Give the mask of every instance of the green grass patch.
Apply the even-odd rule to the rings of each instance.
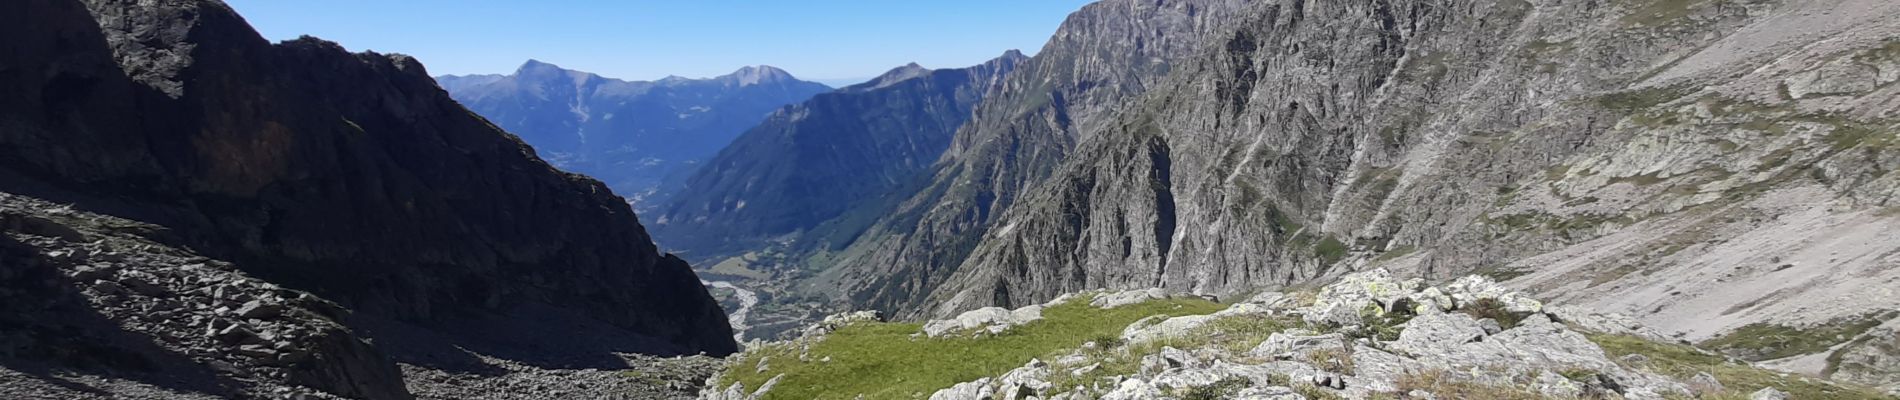
[[[1097,368],[1081,375],[1055,374],[1049,377],[1053,389],[1051,394],[1069,391],[1078,386],[1085,386],[1113,376],[1125,376],[1138,373],[1141,357],[1158,353],[1165,347],[1191,349],[1215,347],[1223,349],[1233,354],[1244,354],[1263,342],[1273,334],[1294,327],[1305,327],[1300,319],[1288,316],[1252,315],[1236,315],[1216,319],[1183,335],[1123,347],[1119,336],[1112,340],[1093,340],[1099,344],[1109,343],[1092,349],[1083,349],[1079,351],[1087,360],[1079,365],[1097,364]]]
[[[1770,360],[1823,352],[1834,346],[1850,341],[1900,312],[1889,312],[1840,318],[1816,326],[1800,327],[1761,323],[1746,325],[1722,336],[1705,341],[1699,345],[1736,357],[1753,361]]]
[[[1324,263],[1329,265],[1337,262],[1344,258],[1348,250],[1347,245],[1332,236],[1328,235],[1321,240],[1315,247],[1315,254],[1322,259]]]
[[[1601,346],[1610,357],[1626,367],[1642,369],[1684,381],[1705,371],[1716,377],[1730,393],[1748,394],[1769,386],[1792,394],[1795,399],[1884,399],[1888,398],[1869,388],[1840,384],[1761,369],[1686,345],[1654,342],[1639,338],[1621,335],[1593,334],[1588,338]],[[1645,361],[1629,361],[1623,357],[1640,353]]]
[[[1044,309],[1044,319],[996,335],[978,338],[911,338],[922,326],[916,323],[865,323],[844,327],[811,346],[803,362],[797,347],[788,345],[777,345],[751,351],[730,366],[720,385],[743,383],[746,388],[755,388],[779,374],[785,375],[766,399],[852,399],[861,393],[867,399],[906,399],[923,397],[960,382],[998,375],[1059,350],[1076,348],[1088,340],[1119,333],[1126,325],[1153,314],[1174,316],[1207,314],[1221,309],[1223,305],[1199,299],[1168,299],[1104,310],[1089,306],[1087,297]],[[755,371],[761,357],[770,357],[766,371]]]

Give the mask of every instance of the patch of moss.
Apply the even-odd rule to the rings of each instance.
[[[1295,221],[1288,215],[1277,208],[1269,209],[1273,221],[1275,225],[1279,230],[1282,235],[1290,235],[1300,231],[1303,226],[1299,223]]]
[[[1337,262],[1344,258],[1348,250],[1348,245],[1329,235],[1324,237],[1316,244],[1314,249],[1315,253],[1324,263],[1329,265]]]

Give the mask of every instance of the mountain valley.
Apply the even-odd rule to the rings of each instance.
[[[834,89],[761,64],[712,78],[628,82],[530,59],[508,75],[432,75],[417,56],[360,51],[310,36],[273,43],[222,0],[19,0],[0,7],[0,394],[27,399],[933,399],[1900,399],[1900,174],[1900,1],[1863,0],[1098,0],[1073,10],[1036,49],[990,51],[957,67],[899,65],[867,81]],[[896,36],[932,52],[922,27]]]

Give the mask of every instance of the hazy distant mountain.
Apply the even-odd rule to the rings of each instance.
[[[438,76],[437,81],[458,101],[534,146],[545,159],[565,170],[590,175],[607,183],[615,192],[639,204],[649,204],[668,177],[682,178],[697,162],[711,156],[745,130],[765,119],[774,110],[831,89],[823,84],[798,80],[783,70],[767,66],[746,67],[727,75],[705,79],[670,77],[655,81],[625,81],[530,60],[511,75]]]
[[[874,213],[885,208],[864,206],[898,198],[883,198],[900,186],[917,180],[948,147],[953,132],[970,118],[972,108],[1027,56],[1011,50],[996,59],[969,68],[930,70],[914,63],[894,69],[869,81],[815,97],[801,104],[781,110],[747,132],[690,176],[677,195],[659,207],[655,228],[669,245],[701,259],[759,247],[764,240],[800,232],[812,232],[818,225],[853,210]],[[868,214],[863,218],[841,218],[860,224],[834,223],[813,241],[843,242],[876,217]]]

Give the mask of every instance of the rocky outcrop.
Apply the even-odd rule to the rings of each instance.
[[[1824,372],[1830,378],[1844,381],[1855,382],[1882,387],[1891,393],[1900,394],[1900,318],[1888,322],[1852,341],[1828,356],[1830,365]]]
[[[627,197],[643,212],[665,203],[685,177],[751,127],[760,123],[774,110],[832,90],[823,84],[798,80],[785,71],[769,66],[749,66],[723,76],[701,79],[671,77],[657,81],[624,81],[530,59],[509,75],[438,76],[437,80],[456,100],[527,142],[554,166],[602,180],[617,193]]]
[[[1157,324],[1131,323],[1130,333],[1152,326],[1223,318],[1309,321],[1304,328],[1286,328],[1262,340],[1250,353],[1235,354],[1220,346],[1193,347],[1197,344],[1248,333],[1243,330],[1183,330],[1158,338],[1188,347],[1165,346],[1151,353],[1135,353],[1145,345],[1104,351],[1089,345],[1051,364],[1036,360],[1001,375],[962,383],[935,393],[932,399],[977,399],[990,394],[1005,394],[1005,398],[1096,399],[1251,398],[1379,398],[1402,395],[1408,398],[1516,396],[1510,398],[1586,398],[1606,396],[1657,399],[1723,390],[1705,388],[1615,361],[1594,342],[1538,310],[1510,311],[1519,318],[1507,328],[1497,328],[1495,319],[1476,317],[1474,308],[1491,307],[1476,300],[1437,308],[1414,308],[1421,300],[1450,293],[1458,297],[1485,292],[1485,299],[1514,298],[1522,303],[1535,301],[1516,291],[1482,289],[1496,284],[1477,275],[1460,279],[1457,284],[1429,287],[1376,270],[1352,275],[1321,289],[1312,305],[1297,306],[1272,297],[1240,302],[1217,314],[1174,317]],[[1102,363],[1129,357],[1140,357],[1140,367],[1133,375],[1091,375]],[[1363,304],[1365,321],[1331,321],[1314,315],[1330,315],[1344,303]],[[1063,376],[1089,376],[1074,387],[1057,387],[1049,382]],[[1380,338],[1369,325],[1389,324],[1398,330],[1393,338]]]
[[[343,323],[349,312],[326,299],[250,277],[233,264],[153,241],[162,227],[73,209],[24,196],[0,193],[0,300],[0,372],[0,391],[17,398],[56,398],[80,395],[57,385],[15,374],[58,368],[76,368],[90,384],[122,386],[113,393],[131,398],[312,396],[323,392],[352,398],[409,399],[402,375],[386,354]]]
[[[968,68],[928,70],[914,64],[897,68],[870,82],[818,95],[800,104],[776,111],[761,124],[747,131],[690,176],[677,196],[661,209],[654,230],[668,246],[698,260],[712,261],[784,242],[797,242],[787,247],[801,251],[847,244],[875,217],[901,199],[890,198],[896,190],[917,180],[948,147],[951,135],[970,118],[971,110],[1027,57],[1012,50],[999,58]]]
[[[406,56],[346,52],[339,45],[312,38],[267,44],[224,4],[213,1],[32,0],[8,3],[0,17],[0,55],[0,170],[0,192],[65,204],[76,212],[136,222],[137,248],[183,255],[132,262],[35,264],[40,276],[65,275],[49,286],[80,290],[102,316],[75,329],[49,328],[80,346],[119,346],[124,337],[164,343],[191,360],[222,360],[178,374],[247,391],[277,385],[303,385],[338,395],[377,398],[407,397],[391,359],[363,342],[357,327],[362,318],[396,320],[432,331],[422,345],[480,339],[489,329],[436,329],[476,319],[514,327],[521,309],[553,309],[574,321],[609,326],[613,337],[648,337],[646,348],[616,348],[630,352],[726,354],[736,350],[725,317],[686,264],[657,250],[627,204],[596,181],[555,171],[519,141],[458,105],[431,80],[419,62]],[[18,232],[59,241],[14,236],[19,257],[59,260],[64,248],[100,234],[54,228]],[[552,323],[533,340],[564,343],[581,332]],[[54,354],[33,361],[116,367]],[[228,266],[235,271],[214,272],[194,263]],[[53,210],[22,212],[24,222]],[[216,349],[220,354],[197,354],[191,349]],[[132,326],[122,335],[107,327]]]

